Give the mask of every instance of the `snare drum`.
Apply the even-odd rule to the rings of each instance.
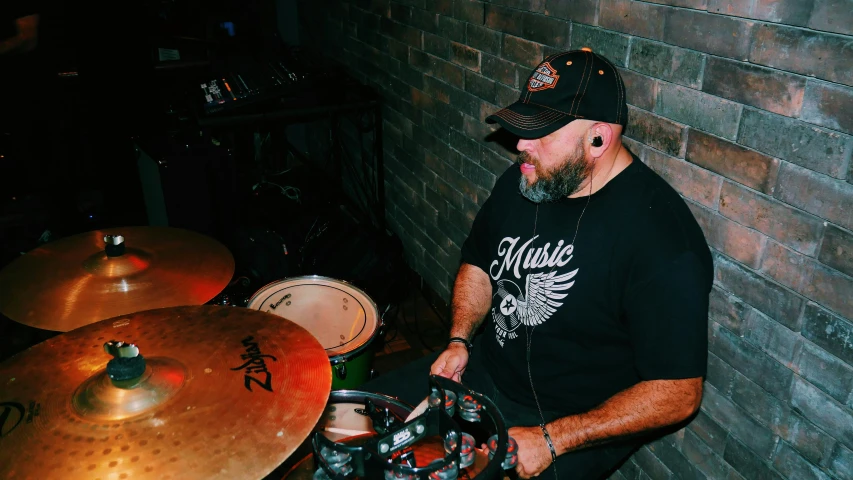
[[[372,422],[366,411],[366,404],[368,399],[376,406],[387,409],[403,422],[412,411],[413,407],[393,397],[375,393],[352,390],[331,391],[329,402],[318,423],[317,430],[322,432],[328,438],[334,441],[339,441],[345,438],[367,434],[375,434]]]
[[[306,276],[282,280],[266,285],[253,295],[246,306],[252,309],[269,312],[285,318],[303,327],[316,337],[326,350],[333,370],[332,390],[355,388],[369,379],[374,352],[371,344],[379,334],[381,323],[375,303],[361,290],[345,282],[321,276]]]

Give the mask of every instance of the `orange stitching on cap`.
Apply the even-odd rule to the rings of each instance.
[[[499,112],[494,115],[497,116],[513,123],[535,126],[536,125],[542,125],[551,123],[561,118],[565,117],[565,115],[558,115],[546,118],[539,119],[537,120],[527,119],[512,112]]]
[[[582,73],[582,77],[578,87],[578,89],[573,99],[572,105],[570,107],[569,111],[570,113],[574,112],[574,108],[575,102],[576,102],[581,91],[581,87],[583,83],[583,80],[586,74],[586,69],[589,62],[588,57],[585,56],[586,63],[585,64]]]
[[[572,108],[573,109],[569,111],[573,111],[576,100],[578,103],[577,109],[579,110],[588,85],[591,80],[592,74],[592,70],[591,51],[585,51],[586,55],[585,56],[587,61],[585,64],[583,73],[581,81],[583,85],[583,92],[578,98],[577,96],[573,99]],[[585,84],[583,84],[583,80],[586,76],[587,66],[589,66],[589,76],[587,79]],[[580,93],[580,84],[579,86],[578,93]]]
[[[526,121],[539,121],[545,119],[549,119],[563,114],[556,112],[550,111],[542,112],[538,114],[534,115],[523,115],[508,109],[504,109],[492,115],[511,115],[520,118],[526,119]]]
[[[516,124],[511,121],[507,120],[511,125],[517,128],[525,130],[535,130],[541,128],[543,128],[554,123],[555,123],[561,119],[555,119],[555,120],[541,125],[535,126],[529,126],[531,127]]]
[[[538,126],[550,124],[567,116],[557,116],[546,119],[542,119],[538,121],[528,121],[523,118],[517,118],[517,116],[509,115],[504,113],[495,115],[513,124],[525,125],[533,127]]]
[[[564,115],[573,115],[574,117],[574,114],[568,112],[564,112],[562,111],[549,106],[535,103],[530,103],[530,105],[534,105],[543,108],[555,111],[560,113]]]
[[[508,108],[504,108],[499,111],[507,111],[511,113],[525,118],[536,119],[542,117],[552,116],[555,112],[547,111],[541,112],[534,115],[524,115],[513,111]],[[565,113],[559,112],[555,113],[559,114],[563,114]]]

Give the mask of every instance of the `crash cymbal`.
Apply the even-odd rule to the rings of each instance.
[[[148,309],[186,305],[201,305],[217,295],[230,282],[234,269],[234,258],[223,245],[209,237],[187,230],[165,227],[137,227],[107,229],[84,233],[46,244],[16,259],[0,272],[0,311],[14,321],[37,328],[64,332],[111,317]],[[107,235],[123,237],[123,245],[110,245],[116,251],[105,252]]]
[[[325,350],[307,330],[277,315],[234,307],[190,306],[145,311],[101,321],[55,337],[25,351],[0,364],[0,479],[62,479],[260,479],[281,464],[308,436],[322,414],[331,389],[331,371]],[[114,378],[122,373],[136,378],[112,380],[106,373],[107,363]],[[114,343],[105,348],[110,339],[131,342],[136,346]],[[112,362],[113,357],[128,357]]]

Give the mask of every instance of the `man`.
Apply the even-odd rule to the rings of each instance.
[[[518,101],[486,119],[518,136],[519,166],[512,166],[499,178],[488,201],[481,207],[462,251],[462,262],[453,291],[451,339],[445,351],[375,380],[366,387],[416,403],[426,394],[425,370],[454,379],[490,397],[504,415],[519,446],[519,477],[598,479],[613,470],[636,447],[642,435],[686,420],[699,408],[706,369],[708,296],[713,278],[711,254],[698,225],[680,196],[620,143],[628,119],[624,85],[612,63],[587,49],[551,55],[532,72]],[[470,341],[485,319],[484,333],[471,345]]]

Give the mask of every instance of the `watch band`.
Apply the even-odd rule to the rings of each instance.
[[[469,341],[463,338],[459,337],[451,337],[448,341],[448,346],[452,343],[460,343],[464,344],[469,354],[470,354],[473,347],[473,344]]]

